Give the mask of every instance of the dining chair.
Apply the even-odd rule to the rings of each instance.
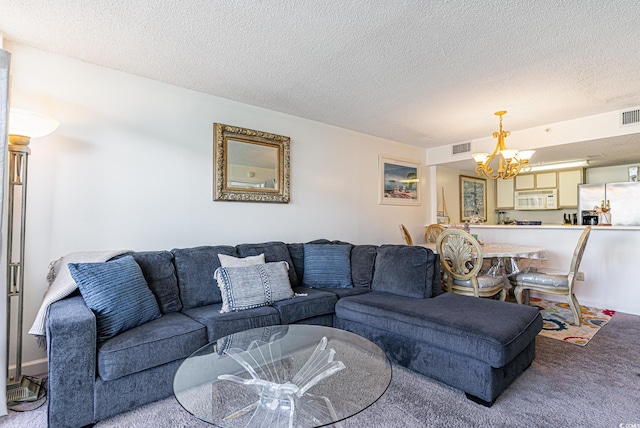
[[[580,306],[574,292],[575,283],[581,261],[591,230],[591,226],[587,226],[582,233],[575,248],[568,273],[564,274],[554,273],[549,271],[539,270],[518,273],[512,281],[515,286],[514,292],[516,300],[519,304],[523,304],[523,292],[527,293],[525,303],[529,303],[529,294],[531,290],[541,293],[565,297],[571,309],[574,319],[575,325],[581,325]]]
[[[484,274],[479,274],[483,262],[481,246],[473,236],[460,229],[448,229],[440,233],[437,239],[437,251],[440,257],[444,280],[445,288],[448,292],[477,297],[494,297],[498,295],[501,302],[506,300],[506,291],[503,277]]]
[[[445,226],[438,224],[430,224],[425,230],[423,238],[424,238],[424,243],[434,243],[437,241],[437,237],[447,228]]]
[[[413,246],[413,241],[411,236],[404,224],[400,224],[400,229],[402,237],[406,245]]]

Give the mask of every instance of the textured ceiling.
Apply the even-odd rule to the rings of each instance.
[[[338,1],[248,0],[226,1],[198,0],[49,0],[41,3],[30,0],[0,0],[0,29],[8,40],[190,89],[422,147],[432,147],[488,136],[496,129],[494,111],[508,109],[508,128],[512,131],[628,108],[640,105],[639,3],[635,0],[543,0],[532,2],[517,0],[470,0],[408,1],[370,0]]]

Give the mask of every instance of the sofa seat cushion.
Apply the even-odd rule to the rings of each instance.
[[[316,290],[332,293],[338,297],[338,299],[345,297],[363,294],[372,291],[368,288],[360,287],[354,287],[352,288],[341,289],[331,288],[317,288]]]
[[[293,299],[284,300],[273,303],[272,305],[280,314],[281,324],[289,324],[309,318],[321,315],[329,314],[333,314],[335,309],[335,305],[338,299],[335,294],[307,287],[294,287],[296,295]]]
[[[474,358],[497,368],[505,366],[532,342],[542,327],[542,319],[537,308],[517,304],[448,293],[429,299],[421,299],[409,298],[388,293],[374,292],[340,299],[336,305],[336,317],[366,325],[393,333],[413,343],[419,341],[435,347]]]
[[[98,348],[97,355],[98,374],[102,380],[107,381],[113,380],[176,360],[188,357],[193,352],[207,343],[206,327],[181,313],[168,313],[159,318],[124,332],[106,341]]]
[[[219,313],[222,307],[222,302],[210,305],[183,310],[183,313],[207,327],[207,341],[210,342],[231,334],[254,328],[263,327],[281,324],[279,313],[276,309],[270,306],[265,306],[234,312]]]

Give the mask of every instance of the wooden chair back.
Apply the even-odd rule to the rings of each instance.
[[[425,229],[424,236],[424,243],[435,243],[438,237],[443,231],[447,229],[445,226],[438,224],[431,224]]]
[[[400,229],[403,240],[404,241],[406,245],[413,246],[413,241],[411,236],[404,224],[400,224]]]

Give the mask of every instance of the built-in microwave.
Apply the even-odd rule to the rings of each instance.
[[[514,200],[515,210],[544,210],[557,209],[557,189],[551,189],[549,190],[541,190],[519,191],[515,192]]]

